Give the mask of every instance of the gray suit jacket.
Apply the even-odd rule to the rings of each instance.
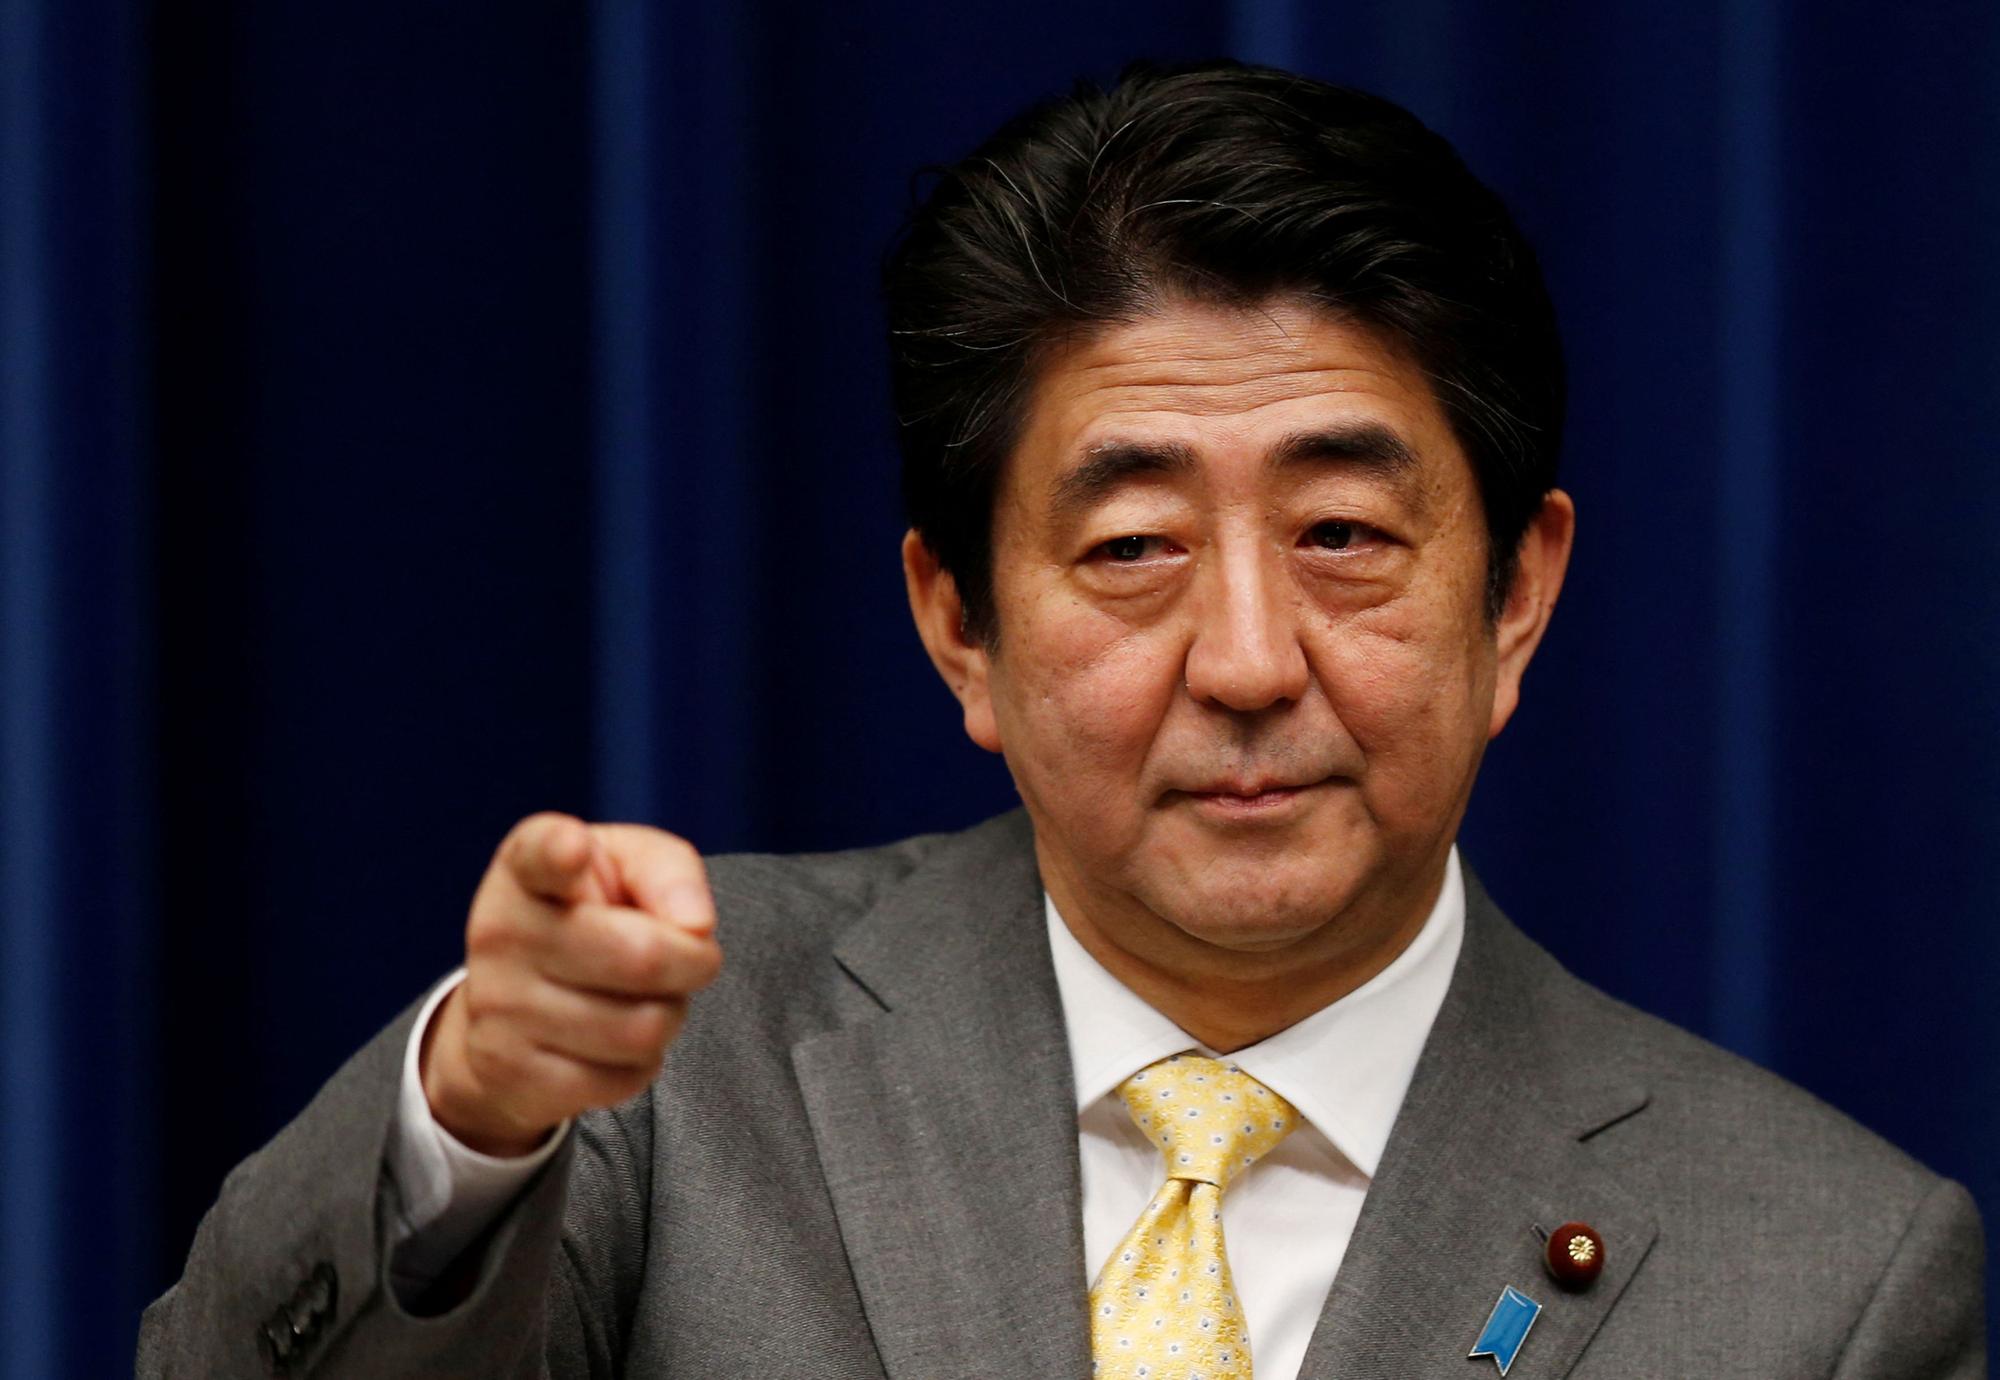
[[[717,857],[709,862],[728,960],[723,978],[701,997],[651,1094],[589,1117],[467,1261],[470,1297],[438,1316],[412,1316],[386,1287],[385,1221],[397,1192],[381,1166],[414,1006],[341,1069],[292,1125],[232,1173],[198,1233],[182,1280],[144,1315],[137,1366],[140,1377],[270,1375],[273,1331],[294,1375],[357,1377],[1084,1377],[1089,1369],[1075,1105],[1029,827],[1019,810],[966,831],[838,855]],[[1316,1380],[1493,1374],[1467,1355],[1505,1284],[1544,1303],[1509,1380],[1573,1377],[1982,1377],[1986,1374],[1980,1224],[1970,1197],[1797,1088],[1583,985],[1521,934],[1469,878],[1466,942],[1303,1367]],[[1543,1273],[1534,1225],[1591,1222],[1606,1240],[1606,1270],[1587,1292],[1564,1294]]]

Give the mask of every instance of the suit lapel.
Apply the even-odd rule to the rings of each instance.
[[[1048,953],[1031,832],[1019,810],[943,843],[844,937],[835,954],[852,981],[852,1020],[797,1044],[792,1055],[836,1215],[877,1348],[891,1380],[942,1380],[998,1374],[1085,1375],[1090,1369],[1073,1086],[1059,1000]],[[1456,969],[1300,1372],[1301,1380],[1484,1374],[1492,1362],[1466,1358],[1504,1286],[1511,1284],[1543,1305],[1507,1380],[1556,1380],[1569,1372],[1643,1260],[1657,1230],[1649,1213],[1592,1161],[1590,1135],[1644,1108],[1645,1090],[1600,1075],[1598,1062],[1573,1055],[1565,1014],[1600,1000],[1512,927],[1468,872],[1466,935]],[[1566,1294],[1546,1276],[1534,1230],[1575,1219],[1592,1223],[1607,1241],[1606,1271],[1586,1292]]]
[[[792,1058],[851,1266],[884,1367],[895,1380],[934,1380],[1002,1374],[1081,1375],[1089,1368],[1074,1096],[1066,1038],[1046,942],[1039,880],[1026,816],[1018,811],[947,842],[890,892],[840,943],[836,957],[867,996],[856,995],[857,1019],[797,1044]]]
[[[1588,1136],[1644,1107],[1645,1090],[1605,1079],[1574,1053],[1564,1017],[1603,999],[1576,982],[1510,924],[1468,873],[1466,934],[1459,961],[1300,1372],[1301,1380],[1352,1380],[1437,1374],[1498,1374],[1491,1361],[1466,1359],[1504,1286],[1512,1285],[1544,1306],[1507,1374],[1510,1380],[1553,1380],[1568,1373],[1649,1250],[1657,1229],[1651,1217],[1592,1161]],[[1566,1294],[1545,1272],[1535,1225],[1550,1231],[1572,1219],[1594,1225],[1606,1241],[1605,1271],[1587,1290]]]

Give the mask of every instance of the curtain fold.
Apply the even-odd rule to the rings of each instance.
[[[104,1375],[130,1368],[130,1331],[118,1323],[135,1312],[157,1269],[157,1164],[143,1149],[159,1139],[166,1110],[147,1051],[155,1036],[154,962],[159,946],[153,888],[152,649],[146,371],[136,304],[144,297],[142,95],[136,16],[118,4],[8,4],[0,5],[0,1071],[0,1372],[10,1376]]]

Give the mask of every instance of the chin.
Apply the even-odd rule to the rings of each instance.
[[[1266,867],[1231,877],[1229,869],[1216,868],[1207,876],[1174,886],[1152,907],[1193,938],[1223,948],[1241,951],[1258,951],[1284,948],[1320,931],[1342,913],[1354,899],[1353,879],[1313,876],[1288,878]]]

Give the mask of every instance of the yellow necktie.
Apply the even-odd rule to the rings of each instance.
[[[1138,1127],[1163,1150],[1167,1179],[1103,1269],[1090,1295],[1095,1380],[1251,1380],[1249,1337],[1228,1268],[1221,1217],[1221,1196],[1229,1181],[1277,1144],[1296,1125],[1297,1113],[1289,1103],[1231,1064],[1191,1053],[1172,1056],[1133,1075],[1117,1090]]]

